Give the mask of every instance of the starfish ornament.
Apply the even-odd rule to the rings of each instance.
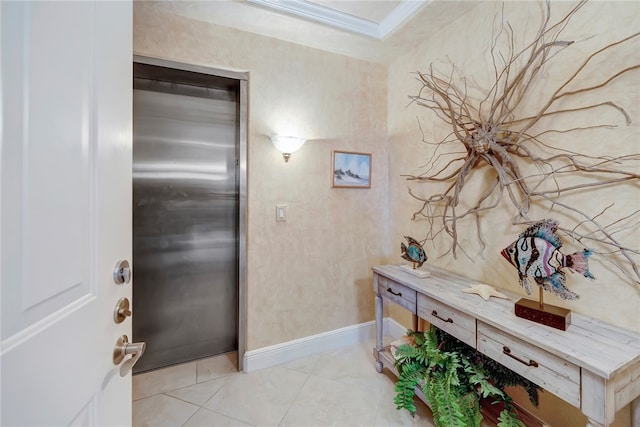
[[[491,297],[495,297],[504,299],[508,299],[508,297],[500,292],[490,285],[477,283],[468,288],[462,290],[465,293],[472,293],[481,296],[484,300],[488,301]]]

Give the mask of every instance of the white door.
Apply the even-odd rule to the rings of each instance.
[[[1,426],[131,425],[131,375],[120,376],[120,367],[113,364],[113,348],[119,335],[131,335],[131,318],[117,325],[112,316],[118,298],[131,298],[131,284],[116,285],[111,274],[118,259],[131,259],[132,5],[124,1],[16,2],[0,3],[1,105],[2,112],[0,228],[1,312]]]

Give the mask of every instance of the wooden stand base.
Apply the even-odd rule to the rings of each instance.
[[[402,265],[400,268],[404,271],[409,273],[417,277],[422,278],[430,277],[430,273],[428,271],[417,269],[415,269],[410,266],[406,265]]]
[[[542,309],[539,302],[522,298],[515,305],[515,316],[558,329],[565,331],[570,324],[571,314],[570,310],[555,306],[546,304],[542,304]]]

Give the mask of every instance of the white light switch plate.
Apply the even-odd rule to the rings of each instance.
[[[276,221],[280,222],[281,221],[286,221],[286,205],[279,204],[277,205],[276,206]]]

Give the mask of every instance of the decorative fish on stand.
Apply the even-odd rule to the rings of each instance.
[[[408,243],[408,247],[403,243],[401,243],[401,257],[413,263],[413,269],[418,268],[422,266],[424,262],[426,262],[428,258],[421,244],[413,238],[408,236],[404,236]]]
[[[539,286],[565,300],[574,300],[580,297],[565,287],[566,275],[561,269],[565,267],[577,272],[590,279],[595,279],[588,269],[588,257],[593,253],[588,249],[569,255],[562,254],[559,250],[563,244],[557,232],[558,222],[552,219],[546,219],[532,225],[523,232],[516,241],[501,251],[503,257],[518,269],[520,284],[531,296],[532,289],[527,277],[532,277]]]

